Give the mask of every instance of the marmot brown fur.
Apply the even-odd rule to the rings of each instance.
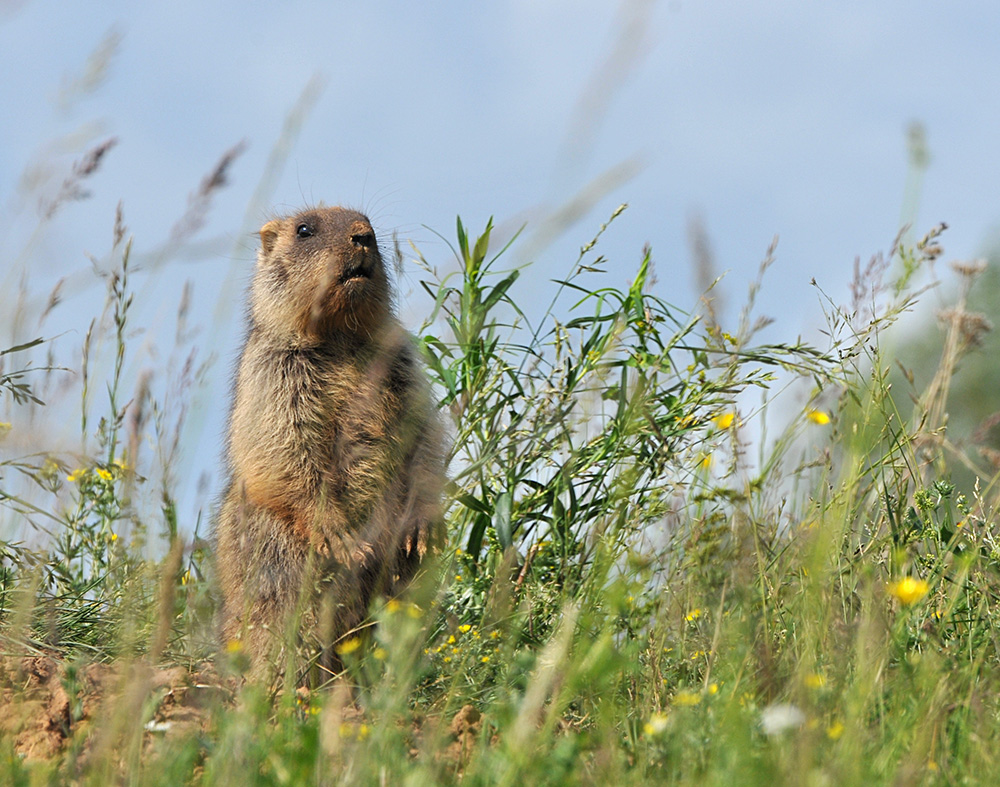
[[[261,245],[251,289],[249,327],[236,378],[228,441],[228,482],[216,526],[217,568],[222,595],[223,637],[243,644],[258,675],[271,663],[281,669],[280,648],[297,636],[322,641],[327,650],[360,623],[374,594],[394,592],[412,576],[422,557],[439,539],[443,462],[442,435],[412,339],[394,318],[387,272],[370,223],[363,214],[338,207],[323,207],[267,222],[260,231]]]

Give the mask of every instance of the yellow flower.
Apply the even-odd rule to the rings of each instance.
[[[357,637],[353,637],[337,645],[335,649],[338,654],[343,655],[347,655],[356,651],[361,645],[361,640]]]
[[[711,454],[706,454],[701,457],[699,463],[700,467],[704,470],[709,470],[712,466],[713,462],[713,458]]]
[[[702,613],[701,612],[700,608],[696,608],[687,614],[685,618],[687,622],[692,622],[700,617]]]
[[[463,624],[458,627],[459,632],[462,633],[467,633],[471,630],[472,626],[468,624]]]
[[[98,467],[95,471],[99,477],[105,481],[112,481],[113,477],[112,473],[106,469]]]
[[[447,644],[453,644],[457,641],[454,635],[449,635],[448,639],[447,640]]]
[[[67,476],[67,481],[71,482],[75,482],[79,480],[87,474],[87,468],[78,468],[73,471]]]
[[[713,683],[708,686],[708,692],[710,695],[714,695],[718,693],[719,687],[718,683]]]
[[[826,685],[826,680],[823,675],[816,673],[810,673],[805,678],[805,684],[808,688],[815,689],[819,689]]]
[[[383,647],[378,647],[373,650],[373,655],[376,660],[382,661],[387,658],[387,652]]]
[[[911,605],[921,600],[929,592],[929,584],[924,580],[907,576],[896,582],[890,583],[888,587],[889,593],[899,600],[899,602],[905,606]]]
[[[422,611],[418,605],[412,603],[408,604],[406,609],[408,616],[415,619],[419,619],[422,615]]]
[[[455,581],[462,581],[463,577],[462,574],[456,574],[455,577]]]
[[[116,467],[120,470],[125,471],[129,469],[129,465],[124,458],[119,457],[114,459],[113,464]]]
[[[402,604],[396,599],[390,599],[386,605],[386,611],[391,614],[393,614],[399,610]]]
[[[497,639],[501,636],[500,635],[499,631],[495,630],[492,630],[489,635],[491,639]]]
[[[114,542],[118,540],[118,536],[116,533],[112,532],[110,534],[110,542]]]
[[[829,415],[824,411],[813,409],[809,409],[806,413],[807,420],[817,425],[826,425],[830,423],[831,419]]]
[[[489,655],[485,655],[480,658],[481,663],[487,663],[491,660]]]
[[[826,731],[827,736],[832,740],[838,740],[842,735],[845,729],[843,724],[839,721],[834,721],[829,726]]]
[[[731,412],[725,412],[720,414],[713,419],[717,427],[722,430],[730,429],[735,419],[735,413]]]
[[[673,699],[673,704],[678,706],[687,707],[693,706],[699,704],[702,698],[700,694],[692,691],[682,690],[677,693]]]
[[[226,647],[227,652],[231,654],[235,654],[239,653],[243,650],[243,646],[242,642],[238,639],[232,639],[227,642]]]

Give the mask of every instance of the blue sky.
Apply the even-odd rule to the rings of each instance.
[[[946,259],[979,256],[990,246],[1000,213],[997,132],[1000,122],[1000,6],[994,3],[861,2],[599,2],[588,0],[399,3],[207,2],[67,4],[53,0],[0,3],[0,254],[9,274],[23,264],[29,291],[42,299],[57,279],[90,267],[86,254],[105,255],[119,199],[140,255],[162,244],[199,182],[225,150],[244,138],[248,143],[196,240],[214,242],[197,258],[172,262],[141,280],[135,315],[151,335],[167,330],[184,280],[194,282],[193,320],[218,358],[195,419],[203,434],[187,450],[217,457],[228,371],[239,342],[242,285],[254,257],[254,231],[270,214],[318,200],[364,207],[381,233],[414,240],[430,260],[446,269],[450,252],[428,227],[452,238],[457,213],[475,230],[493,215],[503,234],[528,223],[523,253],[534,259],[523,297],[529,304],[546,279],[567,271],[579,247],[620,202],[631,204],[602,242],[611,278],[622,284],[635,271],[644,243],[652,244],[660,295],[684,309],[697,302],[685,230],[692,211],[702,215],[716,257],[731,322],[773,236],[780,236],[778,255],[759,299],[761,311],[778,319],[766,338],[777,342],[813,334],[822,323],[812,277],[836,299],[844,299],[854,260],[888,248],[899,227],[907,172],[906,129],[915,120],[925,125],[931,157],[914,223],[918,233],[947,220]],[[89,185],[92,198],[66,207],[38,234],[37,193],[20,191],[24,170],[45,161],[40,194],[57,186],[80,151],[111,135],[120,141]],[[532,244],[531,233],[587,184],[627,160],[641,163],[637,175],[615,187],[548,246]],[[261,206],[250,202],[289,112],[315,74],[325,82],[281,173]],[[49,329],[76,343],[103,301],[101,286],[79,285],[50,319]],[[94,91],[60,103],[60,89],[83,71],[89,55],[112,29],[122,36],[103,83]],[[418,278],[410,265],[400,283],[404,317]],[[151,350],[142,365],[163,362]]]

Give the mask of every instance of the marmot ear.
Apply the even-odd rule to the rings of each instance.
[[[279,223],[276,219],[266,223],[260,230],[260,234],[262,245],[262,249],[265,255],[269,255],[277,239],[279,232]]]

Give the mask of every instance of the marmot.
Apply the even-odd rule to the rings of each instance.
[[[260,231],[261,245],[250,293],[249,326],[236,377],[228,436],[228,481],[216,524],[217,569],[222,595],[222,630],[227,642],[242,642],[259,677],[269,664],[278,665],[281,647],[293,637],[323,640],[328,663],[337,664],[331,647],[361,622],[375,593],[391,594],[411,578],[424,554],[441,539],[440,499],[443,481],[443,437],[415,346],[393,314],[391,288],[371,223],[359,212],[338,207],[321,207],[267,222]]]

